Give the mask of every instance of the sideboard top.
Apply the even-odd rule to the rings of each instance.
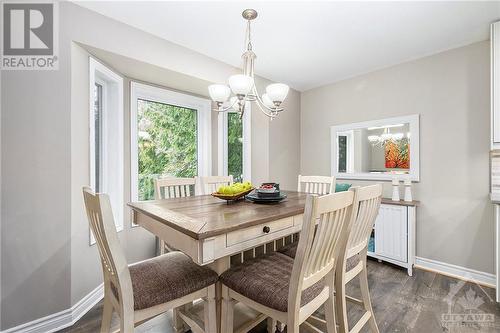
[[[382,198],[381,204],[390,204],[395,205],[406,206],[415,207],[420,205],[420,201],[412,200],[414,201],[406,201],[402,200],[398,201],[393,201],[392,199],[388,198]]]

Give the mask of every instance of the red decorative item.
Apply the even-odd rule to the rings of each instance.
[[[392,141],[387,141],[385,145],[385,168],[390,169],[409,169],[410,165],[410,159],[409,154],[410,148],[408,140],[404,140]]]

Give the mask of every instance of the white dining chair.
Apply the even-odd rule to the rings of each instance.
[[[334,297],[334,274],[340,253],[345,252],[351,215],[356,213],[353,209],[353,192],[349,191],[322,196],[307,196],[301,235],[295,260],[276,251],[266,256],[246,261],[229,269],[219,277],[222,284],[222,318],[221,327],[222,333],[233,333],[233,315],[235,302],[240,302],[287,326],[287,333],[298,333],[300,324],[311,325],[305,320],[319,308],[324,305],[328,333],[336,333]],[[318,223],[318,232],[314,231]]]
[[[195,195],[195,185],[196,183],[195,178],[188,178],[166,177],[154,179],[154,183],[155,191],[154,195],[156,200],[174,198],[183,197],[187,197]]]
[[[353,188],[354,196],[354,205],[357,205],[358,214],[351,227],[345,252],[341,253],[337,267],[335,281],[337,312],[337,319],[341,332],[358,332],[368,323],[372,333],[377,333],[379,332],[371,304],[368,282],[367,269],[366,263],[369,238],[379,211],[382,193],[382,184],[377,184],[370,186]],[[358,321],[349,330],[346,301],[349,301],[364,308],[364,313]],[[346,295],[346,285],[357,276],[359,277],[359,281],[361,293],[361,300],[350,296]]]
[[[194,320],[184,311],[179,311],[179,316],[195,333],[215,333],[217,328],[216,317],[215,284],[218,278],[217,274],[206,267],[197,265],[186,255],[180,252],[173,252],[157,257],[129,265],[120,246],[108,195],[104,194],[94,194],[90,188],[84,186],[83,194],[89,224],[96,241],[102,266],[104,278],[104,302],[101,329],[101,333],[110,331],[113,311],[116,311],[120,319],[120,333],[130,333],[134,332],[134,327],[170,309],[173,309],[203,298],[205,315],[203,323],[198,323]]]
[[[226,185],[232,185],[234,181],[233,180],[233,175],[227,176],[200,176],[195,178],[196,180],[197,193],[201,195],[205,195],[210,194],[216,192],[219,186]]]
[[[196,194],[195,191],[195,187],[196,182],[195,178],[186,178],[166,177],[154,179],[154,186],[155,190],[154,194],[155,200],[169,199],[172,198],[188,197]],[[170,246],[161,239],[157,239],[157,254],[161,255],[162,254],[176,250],[171,246]]]
[[[304,192],[314,194],[323,195],[333,193],[335,192],[335,177],[323,176],[306,176],[298,175],[298,187],[297,192]]]

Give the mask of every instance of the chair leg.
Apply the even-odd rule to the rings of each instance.
[[[104,299],[103,310],[101,326],[101,328],[100,332],[102,333],[106,333],[110,331],[113,311],[113,307],[110,299],[105,295]]]
[[[134,331],[134,324],[133,317],[134,317],[133,313],[131,314],[122,314],[121,318],[120,319],[120,333],[133,333]]]
[[[334,269],[326,276],[326,280],[329,281],[329,297],[324,304],[325,317],[327,333],[336,333],[335,306],[335,293],[334,289],[335,269]]]
[[[270,333],[275,333],[276,331],[277,325],[277,321],[274,319],[270,317],[268,317],[267,320],[267,332]]]
[[[215,288],[215,284],[208,287],[207,299],[204,305],[205,306],[204,310],[205,314],[205,333],[217,333],[217,316],[216,311]]]
[[[174,332],[177,333],[182,333],[185,331],[184,328],[184,323],[182,319],[179,314],[179,307],[173,309],[173,313],[172,317],[173,323]]]
[[[221,333],[233,333],[233,325],[234,307],[233,300],[229,296],[229,289],[226,285],[222,285],[222,296],[221,319]]]
[[[333,295],[327,299],[327,300],[324,305],[325,315],[326,324],[328,333],[335,333],[337,332],[336,328],[335,313],[335,308]]]
[[[294,324],[286,325],[287,333],[299,333],[299,324],[297,323]]]
[[[363,302],[365,310],[370,312],[371,316],[368,322],[372,333],[379,333],[378,327],[375,319],[373,309],[372,309],[370,296],[367,275],[366,260],[364,258],[363,269],[359,274],[360,288]],[[366,253],[364,257],[366,258]]]
[[[346,293],[345,286],[345,260],[341,265],[337,266],[335,278],[335,301],[336,319],[339,326],[340,333],[348,333],[349,331],[348,321],[347,314]]]

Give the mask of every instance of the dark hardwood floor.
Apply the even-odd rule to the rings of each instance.
[[[381,333],[394,332],[430,333],[435,332],[500,332],[500,305],[495,302],[495,290],[438,274],[416,269],[413,277],[409,277],[403,269],[385,263],[369,260],[368,265],[370,291],[376,319]],[[102,309],[102,301],[73,326],[61,331],[74,333],[93,332],[99,332]],[[167,333],[174,333],[171,324],[171,312],[153,319],[136,328],[135,332],[148,333],[162,332]],[[363,313],[355,306],[349,306],[349,319],[356,320]],[[348,292],[351,296],[359,297],[359,289],[356,279],[349,285]],[[266,331],[264,323],[252,331],[262,333]],[[116,317],[112,320],[114,327],[118,328],[118,321]],[[364,332],[369,332],[365,327]]]

